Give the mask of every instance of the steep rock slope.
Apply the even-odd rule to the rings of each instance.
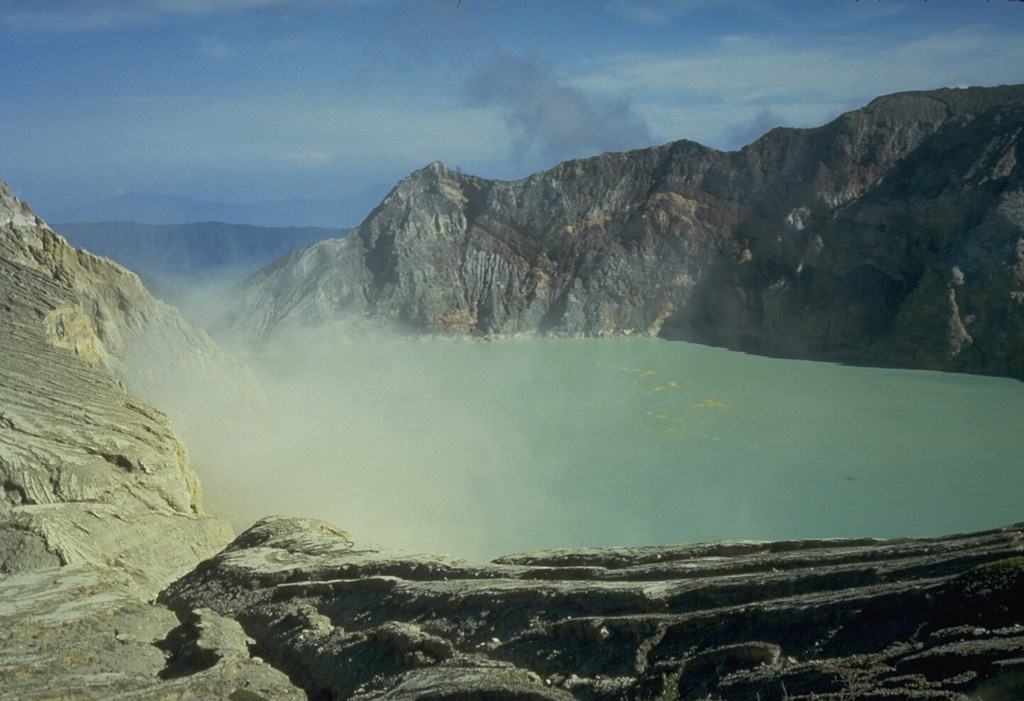
[[[158,401],[164,410],[177,399],[226,392],[236,393],[239,400],[259,400],[259,389],[249,371],[225,355],[204,332],[189,325],[177,310],[153,298],[136,275],[107,259],[73,248],[12,194],[7,184],[0,181],[0,256],[9,263],[37,274],[37,279],[52,280],[64,298],[52,297],[53,308],[45,312],[47,332],[55,345],[67,348],[91,365],[106,367],[135,394],[151,401]]]
[[[0,183],[0,322],[0,384],[4,391],[0,411],[0,478],[4,497],[0,504],[4,547],[0,557],[0,573],[43,564],[86,562],[121,566],[156,584],[176,575],[223,544],[230,535],[225,523],[203,516],[196,479],[189,468],[186,453],[163,414],[127,392],[112,370],[131,383],[143,385],[139,358],[158,345],[165,351],[151,362],[203,363],[201,338],[172,311],[151,298],[134,275],[105,260],[71,249]],[[184,545],[170,550],[158,541],[171,534]]]
[[[159,599],[180,612],[203,607],[240,622],[261,656],[287,672],[313,699],[608,699],[852,699],[856,698],[1011,699],[1022,689],[1024,563],[1020,525],[983,533],[922,540],[846,540],[713,543],[677,546],[536,552],[479,564],[454,558],[396,553],[353,540],[348,534],[318,521],[272,518],[256,523],[226,550],[168,588]]]
[[[192,365],[219,364],[218,356],[203,357],[204,337],[189,329],[174,312],[151,299],[133,275],[105,260],[71,249],[0,183],[0,651],[0,698],[22,700],[36,698],[227,698],[241,689],[252,689],[251,698],[303,698],[280,673],[249,657],[246,637],[234,622],[222,621],[213,614],[178,617],[150,600],[162,587],[223,547],[233,536],[227,523],[203,512],[198,482],[165,414],[127,391],[112,369],[132,381],[131,362],[156,344],[165,349],[153,362],[192,358]]]
[[[666,324],[665,334],[772,353],[859,358],[921,367],[993,373],[1024,377],[1024,209],[1024,167],[1024,103],[1016,102],[945,124],[886,172],[865,194],[832,211],[820,201],[794,208],[782,223],[763,217],[745,220],[735,233],[746,245],[744,257],[719,260],[695,292],[693,303]]]
[[[251,342],[262,343],[282,327],[370,319],[417,330],[479,334],[656,334],[773,352],[832,357],[859,355],[878,361],[1024,375],[1015,295],[984,295],[992,324],[971,325],[976,312],[957,303],[958,321],[951,321],[949,294],[921,272],[959,266],[968,288],[1016,263],[1013,250],[1024,231],[1019,215],[1023,86],[906,93],[886,96],[816,129],[776,129],[739,152],[722,153],[685,140],[655,148],[568,162],[518,182],[493,181],[456,173],[436,162],[404,179],[345,241],[325,241],[287,255],[244,283],[222,326]],[[886,229],[870,215],[885,201],[915,202],[908,227]],[[795,300],[790,288],[803,288],[812,269],[843,284],[819,285]],[[950,322],[965,327],[951,346],[944,332]],[[944,231],[931,231],[920,218],[944,218]],[[932,204],[952,207],[954,216],[929,213]],[[977,357],[960,357],[968,337]],[[883,262],[865,255],[881,245]]]

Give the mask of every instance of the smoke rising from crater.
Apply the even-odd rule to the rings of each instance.
[[[583,157],[607,151],[621,151],[649,145],[651,136],[645,122],[633,109],[628,100],[602,100],[570,85],[540,61],[501,54],[492,58],[482,71],[471,77],[465,84],[466,93],[474,104],[499,108],[512,140],[512,156],[521,160],[538,157],[554,161]]]

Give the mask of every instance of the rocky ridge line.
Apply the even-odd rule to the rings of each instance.
[[[0,600],[0,699],[90,698],[368,699],[884,699],[1020,699],[1024,685],[1024,525],[930,539],[742,542],[526,553],[488,563],[387,551],[317,521],[271,518],[257,524],[230,543],[225,524],[203,513],[197,483],[165,415],[126,390],[114,371],[132,387],[125,360],[134,355],[155,371],[179,357],[187,368],[221,363],[197,350],[202,338],[162,306],[148,300],[136,278],[108,262],[70,248],[0,185]],[[1015,142],[991,140],[986,151],[957,126],[931,146],[985,167],[952,169],[976,189],[995,181],[1000,216],[1019,217],[1019,206],[1003,186],[1016,177]],[[1020,256],[1009,231],[987,230]],[[997,282],[1013,286],[1017,270],[1012,261]],[[906,157],[907,172],[885,179],[896,188],[914,173]],[[386,272],[391,264],[385,246],[373,264]],[[1013,124],[1006,110],[978,117]],[[945,327],[969,347],[954,323]],[[753,261],[767,250],[750,245]],[[948,311],[950,288],[940,288]],[[845,185],[829,190],[842,200]]]

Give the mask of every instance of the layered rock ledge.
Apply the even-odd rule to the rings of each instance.
[[[713,699],[1014,698],[1024,687],[1024,524],[978,533],[930,539],[704,543],[692,545],[538,552],[506,557],[484,565],[450,557],[405,554],[360,542],[332,526],[313,520],[268,518],[239,536],[227,549],[169,587],[158,599],[181,615],[208,610],[238,621],[254,642],[254,652],[284,672],[313,699]]]
[[[145,386],[131,359],[151,345],[163,345],[166,354],[152,359],[158,367],[177,355],[201,362],[205,343],[213,343],[188,328],[177,313],[151,298],[135,275],[105,260],[72,249],[0,183],[0,466],[0,574],[79,563],[121,568],[155,591],[222,547],[233,535],[225,522],[203,513],[198,479],[189,467],[187,453],[162,412],[126,390],[123,380]]]

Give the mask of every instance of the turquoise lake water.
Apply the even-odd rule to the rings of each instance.
[[[762,358],[710,347],[643,338],[561,340],[356,342],[328,349],[308,348],[255,361],[275,413],[257,427],[234,429],[233,460],[259,477],[259,498],[231,499],[218,484],[221,476],[203,477],[209,495],[232,513],[240,526],[268,512],[323,518],[361,538],[406,548],[481,558],[537,548],[677,543],[723,539],[780,539],[844,536],[925,536],[987,528],[1024,520],[1024,383],[1005,379]]]

